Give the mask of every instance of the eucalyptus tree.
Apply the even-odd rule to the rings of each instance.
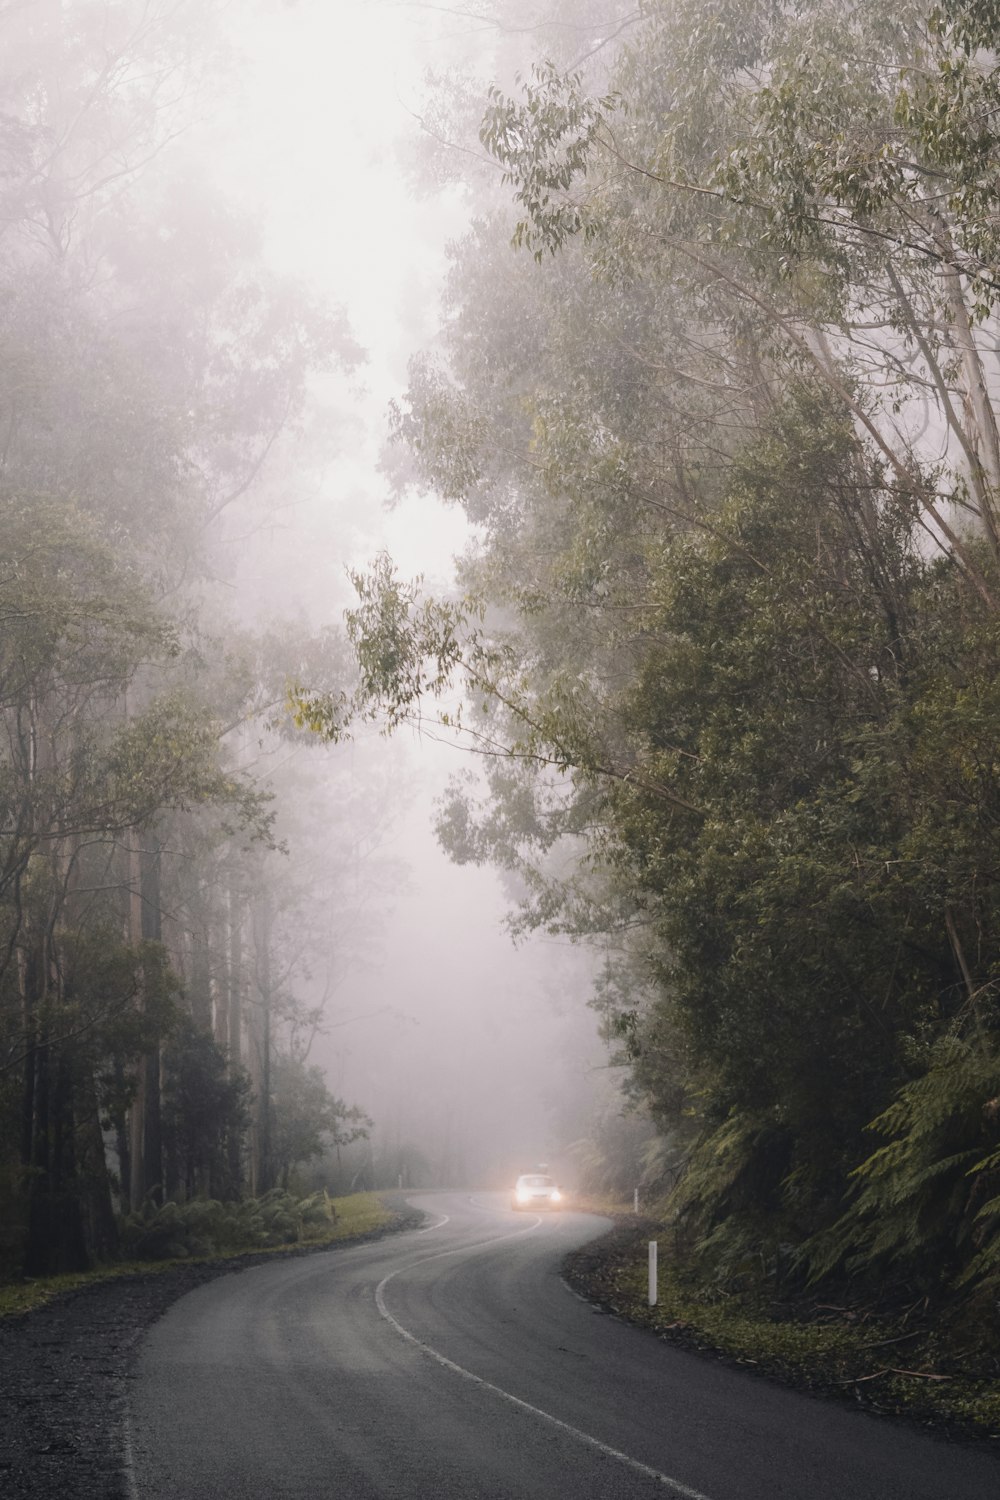
[[[793,1239],[828,1191],[820,1223],[835,1213],[866,1113],[898,1138],[864,1166],[861,1218],[900,1205],[893,1233],[847,1213],[834,1242],[858,1266],[893,1255],[907,1263],[904,1226],[919,1257],[935,1204],[959,1267],[989,1231],[997,1159],[989,1103],[998,1078],[991,863],[987,851],[993,789],[990,774],[955,783],[952,764],[980,765],[979,728],[967,711],[970,693],[986,715],[990,622],[996,611],[997,416],[991,360],[996,330],[994,182],[998,17],[993,6],[895,7],[687,5],[654,8],[618,79],[623,100],[586,98],[577,81],[541,68],[519,102],[493,95],[482,138],[504,166],[523,214],[514,237],[541,258],[579,237],[598,276],[668,283],[705,359],[694,378],[732,388],[735,349],[745,389],[779,407],[805,383],[856,454],[813,471],[814,433],[799,431],[782,501],[794,518],[804,491],[850,502],[860,561],[876,588],[871,619],[888,626],[877,660],[868,659],[879,632],[821,628],[831,582],[853,593],[846,553],[830,573],[822,512],[814,521],[818,547],[808,578],[812,667],[834,644],[862,690],[862,701],[835,733],[809,728],[817,749],[782,747],[798,782],[759,850],[780,874],[771,917],[759,906],[772,881],[755,856],[744,866],[740,822],[752,790],[739,779],[727,784],[726,861],[700,836],[705,883],[681,924],[671,924],[670,986],[696,1053],[716,1067],[710,1096],[725,1118],[689,1181],[689,1195],[754,1235],[758,1209],[805,1211]],[[740,762],[765,770],[768,798],[785,781],[768,750],[784,741],[760,691],[738,690],[725,669],[725,637],[745,650],[735,601],[714,618],[700,704],[669,712],[677,681],[684,682],[703,602],[688,593],[683,613],[666,621],[685,636],[683,668],[640,699],[670,737],[664,769],[673,792],[725,767],[724,701],[714,710],[708,756],[673,727],[702,721],[712,680],[758,715],[763,734],[738,720]],[[793,951],[808,956],[826,927],[819,913],[837,913],[836,950],[817,960],[817,984],[778,975],[799,892],[789,821],[818,794],[806,767],[836,743],[849,758],[824,796],[842,826],[826,853],[833,888],[809,897],[809,926]],[[896,955],[862,1028],[871,1076],[843,1061],[800,1058],[800,1077],[833,1089],[811,1130],[802,1118],[787,1132],[797,1081],[774,1060],[795,1057],[796,1016],[812,1028],[820,997],[835,1004],[819,1031],[825,1049],[854,1008],[836,994],[846,979],[855,1001],[880,969],[865,928]],[[733,527],[733,502],[751,480],[761,505],[759,455],[751,445],[729,466],[727,506],[701,529],[701,554],[722,547],[728,575],[749,563],[766,595],[770,537],[783,534],[779,514],[764,533]],[[726,1070],[757,1060],[769,1069],[775,1097],[762,1119],[750,1095],[727,1098]],[[928,589],[904,551],[918,540],[942,553],[964,582]],[[878,1112],[913,1069],[912,1100],[935,1098],[942,1131],[919,1131],[903,1106]],[[739,1033],[754,1020],[752,956],[764,938],[758,981],[775,1033]],[[937,615],[942,597],[958,612],[962,662]],[[855,920],[833,896],[864,890]],[[817,852],[835,828],[828,815],[809,837]],[[782,686],[782,720],[799,695],[792,681]],[[748,893],[719,883],[724,869],[736,870]],[[676,854],[667,863],[674,893],[684,889]],[[863,813],[846,848],[837,845],[860,808]],[[788,618],[768,657],[780,662]],[[819,1264],[838,1263],[818,1236]],[[693,933],[716,936],[699,955]],[[753,635],[768,641],[766,610]]]
[[[763,390],[783,368],[812,370],[853,417],[860,439],[886,463],[887,495],[958,559],[973,585],[993,607],[993,589],[967,543],[958,511],[974,518],[994,550],[998,443],[989,367],[996,298],[991,200],[996,104],[996,17],[989,5],[846,6],[823,0],[790,9],[709,2],[651,7],[640,42],[627,55],[619,81],[628,110],[616,110],[616,96],[587,97],[576,79],[541,67],[519,101],[494,95],[483,126],[483,142],[501,162],[523,212],[516,238],[541,256],[581,234],[595,267],[669,280],[696,325],[726,330],[717,378],[724,383],[733,344],[753,340]],[[934,413],[935,429],[926,436],[928,408]]]
[[[389,471],[464,506],[479,529],[454,600],[428,600],[384,559],[356,580],[360,601],[348,619],[361,673],[354,698],[298,695],[300,719],[335,738],[360,714],[404,722],[465,680],[461,726],[491,761],[494,801],[477,809],[459,795],[445,807],[444,836],[460,858],[498,858],[532,881],[534,921],[642,933],[649,985],[615,994],[609,1013],[631,1055],[636,1087],[660,1122],[686,1131],[693,1155],[676,1199],[725,1269],[745,1265],[748,1247],[797,1256],[818,1275],[847,1267],[916,1278],[939,1293],[950,1276],[997,1276],[986,1246],[998,1205],[995,805],[996,427],[993,215],[997,17],[992,6],[766,6],[697,0],[650,6],[601,92],[544,63],[515,98],[491,94],[481,134],[514,195],[514,214],[482,220],[456,250],[438,357],[419,359],[392,422],[403,453]],[[573,846],[587,856],[568,882],[554,862]]]
[[[268,270],[257,237],[205,179],[180,142],[226,65],[217,22],[224,6],[80,0],[7,9],[0,20],[6,105],[0,147],[0,508],[5,522],[0,601],[3,610],[0,883],[4,1152],[28,1219],[27,1262],[34,1271],[64,1267],[109,1249],[112,1185],[122,1207],[192,1184],[237,1187],[244,1178],[242,1100],[249,916],[240,906],[238,883],[212,887],[219,870],[272,846],[270,795],[240,758],[231,730],[281,701],[275,641],[266,674],[246,668],[230,624],[205,626],[224,518],[255,486],[276,446],[302,415],[317,371],[353,367],[361,357],[342,315]],[[206,1088],[221,1076],[231,1118],[220,1154],[179,1169],[189,1077],[200,1073]],[[199,1025],[200,1039],[163,1050],[183,1011]],[[298,645],[282,645],[291,669]]]
[[[260,799],[248,784],[219,765],[216,726],[178,695],[148,695],[143,711],[125,714],[121,701],[137,677],[176,650],[174,631],[150,606],[141,585],[111,553],[92,521],[69,508],[39,501],[3,504],[5,549],[2,723],[3,828],[0,837],[4,1065],[21,1082],[21,1155],[29,1190],[28,1265],[37,1272],[78,1259],[86,1242],[83,1217],[105,1222],[108,1185],[98,1124],[99,1076],[121,1074],[125,1042],[156,1035],[167,1025],[169,984],[161,961],[122,920],[122,892],[129,878],[121,853],[133,834],[172,807],[226,805],[238,820],[260,822]],[[77,1152],[85,1150],[89,1166],[77,1173]],[[92,1248],[107,1248],[106,1229]]]

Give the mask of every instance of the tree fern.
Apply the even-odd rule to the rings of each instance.
[[[930,1287],[944,1279],[968,1286],[987,1274],[1000,1275],[1000,1248],[996,1241],[996,1224],[1000,1214],[1000,1197],[992,1196],[1000,1179],[1000,1133],[994,1104],[1000,1085],[1000,1057],[992,1044],[948,1036],[931,1047],[924,1072],[903,1087],[892,1104],[870,1124],[870,1131],[889,1138],[852,1172],[856,1192],[850,1208],[832,1228],[811,1240],[804,1250],[813,1277],[820,1277],[840,1266],[849,1271],[878,1271],[890,1266]]]

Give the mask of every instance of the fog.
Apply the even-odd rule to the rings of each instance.
[[[481,82],[528,63],[540,39],[534,25],[512,34],[470,12],[418,5],[343,0],[334,7],[322,3],[240,8],[228,89],[207,108],[202,126],[212,175],[259,229],[270,264],[316,288],[321,299],[343,307],[366,360],[349,382],[317,382],[309,441],[279,452],[246,507],[226,519],[234,602],[242,614],[303,615],[311,627],[336,622],[351,595],[345,573],[387,550],[405,576],[422,575],[439,592],[453,588],[454,562],[471,535],[464,513],[427,492],[388,506],[380,467],[388,404],[405,386],[409,359],[437,337],[448,242],[464,231],[476,201],[459,180],[413,192],[414,163],[420,163],[428,69]],[[616,1088],[590,999],[595,958],[567,940],[531,935],[515,945],[504,926],[513,899],[493,870],[450,863],[433,834],[434,806],[450,775],[474,762],[467,747],[441,734],[399,734],[392,743],[366,731],[350,752],[352,779],[400,786],[380,851],[395,864],[394,878],[370,895],[371,940],[363,954],[345,956],[308,1057],[322,1064],[336,1094],[364,1108],[374,1121],[370,1146],[354,1151],[362,1181],[371,1181],[371,1155],[399,1161],[398,1177],[424,1182],[507,1184],[517,1172],[545,1160],[571,1181],[576,1174],[571,1145],[587,1134],[592,1113]]]
[[[383,937],[371,969],[349,976],[337,993],[336,1016],[346,1013],[341,1027],[317,1043],[317,1055],[325,1058],[337,1092],[363,1101],[377,1122],[373,1140],[391,1156],[402,1144],[423,1153],[432,1181],[507,1186],[517,1172],[543,1159],[558,1168],[564,1180],[575,1175],[570,1144],[587,1130],[588,1110],[601,1095],[607,1050],[596,1039],[596,1016],[585,1008],[591,980],[589,959],[566,942],[536,937],[515,948],[501,925],[509,900],[492,870],[454,866],[429,834],[427,799],[433,788],[433,770],[418,765],[416,795],[390,841],[410,876],[385,915]]]
[[[995,167],[1000,151],[996,6],[695,0],[12,0],[0,7],[0,1280],[49,1277],[136,1255],[165,1259],[327,1237],[334,1212],[377,1214],[368,1190],[504,1187],[543,1163],[585,1204],[625,1205],[637,1186],[691,1276],[716,1294],[900,1310],[920,1287],[962,1337],[997,1300],[999,948],[1000,289]]]
[[[470,833],[481,809],[506,805],[490,780],[500,766],[524,775],[527,804],[570,794],[574,768],[516,740],[515,724],[485,728],[491,689],[460,653],[479,649],[466,598],[492,523],[461,493],[407,467],[413,444],[392,443],[421,361],[445,358],[455,247],[507,198],[476,127],[489,83],[529,66],[542,38],[573,52],[585,31],[571,4],[543,16],[531,0],[484,9],[366,0],[44,0],[0,8],[0,623],[0,1275],[78,1270],[126,1251],[201,1253],[200,1206],[247,1205],[250,1243],[299,1234],[307,1211],[329,1223],[326,1191],[504,1184],[544,1161],[567,1183],[579,1181],[598,1117],[618,1118],[620,1070],[590,1003],[609,948],[571,941],[602,930],[528,908],[581,863],[584,840],[573,832],[542,841],[537,870],[514,823],[493,850],[437,841],[460,774]],[[416,621],[457,621],[451,648],[416,640],[409,617],[373,653],[344,611],[366,597],[368,567],[385,557],[431,604],[400,583]],[[626,1178],[637,1175],[643,1127],[617,1153]],[[401,713],[389,700],[406,679],[419,684]],[[364,690],[382,675],[386,701],[366,704]],[[255,1216],[254,1203],[284,1215],[282,1229]]]

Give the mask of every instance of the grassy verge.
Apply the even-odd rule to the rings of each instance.
[[[933,1319],[923,1305],[893,1311],[860,1305],[836,1305],[802,1297],[782,1299],[749,1290],[739,1293],[708,1290],[699,1285],[692,1268],[671,1256],[671,1230],[618,1210],[616,1228],[607,1236],[570,1256],[566,1279],[588,1299],[671,1342],[716,1355],[798,1387],[848,1400],[868,1409],[1000,1442],[1000,1362],[995,1349],[984,1348],[974,1329],[954,1324],[942,1310]],[[648,1304],[648,1240],[659,1242],[658,1302],[652,1309]]]
[[[58,1296],[92,1284],[138,1275],[154,1275],[177,1266],[293,1254],[305,1249],[318,1250],[346,1241],[358,1240],[392,1227],[400,1217],[374,1193],[359,1193],[330,1200],[336,1212],[336,1223],[306,1232],[296,1243],[263,1248],[252,1246],[236,1247],[208,1255],[158,1260],[127,1260],[99,1265],[85,1272],[61,1275],[41,1280],[24,1280],[0,1286],[0,1317],[24,1313],[51,1301]]]

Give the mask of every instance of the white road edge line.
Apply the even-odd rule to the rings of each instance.
[[[521,1410],[526,1411],[593,1448],[607,1457],[612,1458],[669,1489],[682,1500],[711,1500],[708,1496],[653,1468],[475,1374],[445,1356],[405,1328],[389,1311],[385,1302],[384,1291],[388,1283],[398,1275],[430,1261],[460,1254],[517,1237],[539,1226],[542,1222],[539,1217],[529,1228],[472,1245],[426,1257],[390,1272],[376,1287],[375,1302],[381,1316],[402,1338],[422,1351],[442,1366]]]
[[[126,1500],[141,1500],[141,1493],[139,1488],[132,1432],[131,1412],[126,1407],[122,1421],[122,1436],[121,1440],[122,1458],[122,1472],[126,1493]],[[450,1221],[450,1216],[444,1215],[435,1223],[416,1231],[418,1235],[438,1230]]]

